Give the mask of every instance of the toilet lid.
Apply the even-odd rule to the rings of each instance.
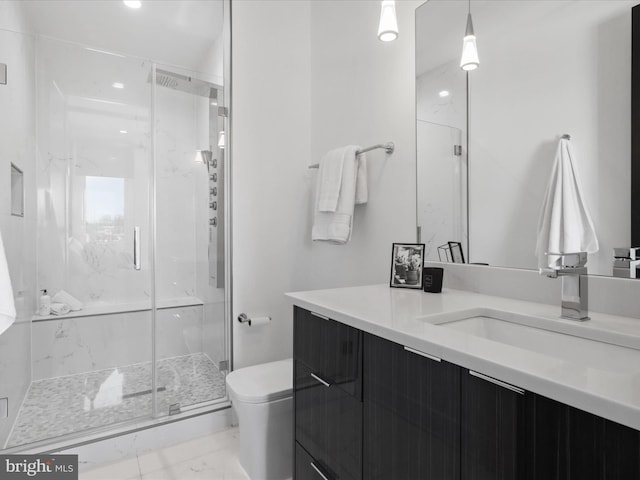
[[[279,361],[256,365],[236,370],[227,375],[226,380],[228,388],[232,391],[238,401],[249,403],[262,403],[287,397],[292,395],[293,383],[293,364],[292,359],[287,359]]]

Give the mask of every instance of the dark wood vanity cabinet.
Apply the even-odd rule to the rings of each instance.
[[[640,432],[630,428],[447,362],[295,307],[294,340],[295,480],[355,480],[640,480]]]
[[[466,369],[461,369],[461,412],[460,416],[461,430],[461,478],[467,480],[524,480],[528,478],[529,470],[527,432],[526,392],[510,385]]]
[[[361,480],[362,475],[362,332],[356,329],[296,307],[294,313],[294,410],[296,451],[294,471],[297,479]]]
[[[528,433],[531,444],[527,450],[531,457],[529,463],[530,479],[535,480],[640,480],[640,431],[619,424],[533,393],[527,393],[527,409]]]
[[[450,480],[459,479],[460,463],[459,451],[460,431],[460,369],[455,365],[405,349],[402,345],[364,333],[363,390],[364,418],[363,477],[368,480],[407,479],[429,479]]]

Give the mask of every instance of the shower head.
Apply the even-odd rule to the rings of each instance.
[[[206,81],[158,68],[156,71],[156,84],[163,87],[216,100],[219,86]],[[151,84],[151,73],[147,81]]]

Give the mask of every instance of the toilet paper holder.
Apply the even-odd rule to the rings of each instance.
[[[253,319],[248,317],[245,313],[241,313],[237,318],[238,322],[242,324],[247,322],[248,326],[252,326],[252,321],[254,321],[258,323],[264,323],[272,320],[270,316],[253,318]]]

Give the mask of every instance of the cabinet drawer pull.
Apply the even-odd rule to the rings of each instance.
[[[326,387],[330,387],[332,385],[318,376],[312,373],[311,372],[310,376],[322,384]]]
[[[319,467],[315,465],[315,461],[312,461],[310,464],[311,466],[316,472],[323,480],[330,480],[319,468]]]
[[[324,320],[329,320],[329,318],[323,315],[321,315],[311,311],[310,313],[314,316]]]
[[[504,388],[508,389],[517,393],[521,395],[525,395],[525,390],[519,388],[491,377],[485,375],[471,370],[469,370],[469,374],[480,379],[484,380]]]
[[[418,350],[414,349],[410,347],[404,346],[404,350],[427,358],[441,363],[441,359]]]

